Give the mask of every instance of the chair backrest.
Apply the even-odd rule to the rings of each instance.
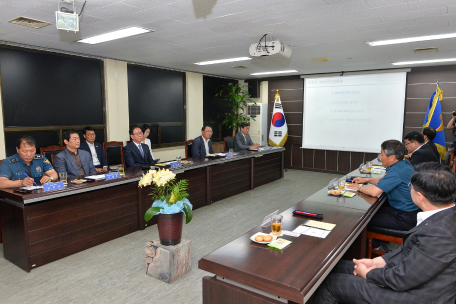
[[[186,141],[185,142],[185,150],[186,158],[192,157],[192,146],[193,140],[188,140]]]
[[[121,164],[124,165],[123,146],[123,142],[113,141],[109,142],[107,142],[103,143],[103,149],[107,158],[108,162],[108,165],[117,165]]]
[[[233,149],[234,147],[234,137],[230,136],[228,136],[224,138],[224,151],[229,151],[229,149]]]
[[[66,146],[52,145],[53,146],[44,147],[40,148],[40,154],[45,156],[49,161],[50,159],[53,166],[54,164],[54,158],[51,156],[59,153],[66,148]]]
[[[451,168],[453,164],[452,163],[454,156],[454,148],[452,148],[452,149],[446,152],[445,161],[444,159],[444,164]]]

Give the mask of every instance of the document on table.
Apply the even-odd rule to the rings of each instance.
[[[308,220],[303,224],[295,229],[293,232],[306,235],[318,237],[322,238],[326,238],[326,237],[336,225],[334,224],[323,222],[311,220]]]
[[[329,231],[312,227],[304,226],[299,226],[292,232],[296,233],[322,238],[326,238],[326,236],[331,232]]]
[[[93,175],[91,176],[86,176],[86,178],[98,180],[101,180],[105,179],[105,175]]]
[[[20,189],[27,190],[34,190],[41,189],[44,187],[40,186],[23,186],[19,187]]]

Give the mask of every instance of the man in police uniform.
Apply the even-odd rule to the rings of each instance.
[[[36,184],[50,182],[58,179],[57,173],[53,168],[50,162],[42,155],[35,154],[36,152],[36,142],[31,136],[22,136],[16,143],[17,154],[4,159],[0,166],[0,188],[14,188],[22,186],[33,186],[35,181]]]
[[[355,184],[346,187],[373,196],[378,196],[384,192],[387,194],[388,201],[383,204],[372,218],[369,225],[397,230],[407,231],[416,226],[417,220],[416,215],[421,209],[413,202],[409,185],[414,169],[410,162],[404,159],[405,146],[397,140],[387,140],[381,144],[381,153],[380,158],[382,163],[386,168],[386,173],[383,177],[377,178],[362,178],[358,177],[354,179]],[[373,247],[377,248],[381,243],[374,239]],[[364,183],[372,184],[372,186],[362,187]],[[382,243],[383,251],[387,250]]]

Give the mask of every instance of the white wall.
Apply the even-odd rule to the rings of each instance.
[[[130,139],[129,134],[129,125],[128,90],[127,63],[122,61],[108,59],[104,59],[104,66],[105,87],[106,105],[106,115],[107,141],[123,141],[124,143]]]
[[[203,76],[204,75],[190,72],[186,72],[186,112],[187,130],[186,139],[189,140],[201,135],[201,129],[203,125]]]

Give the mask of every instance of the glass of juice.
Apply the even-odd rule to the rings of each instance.
[[[271,218],[271,224],[272,234],[276,236],[281,236],[282,234],[282,224],[283,216],[281,215],[273,215]]]

